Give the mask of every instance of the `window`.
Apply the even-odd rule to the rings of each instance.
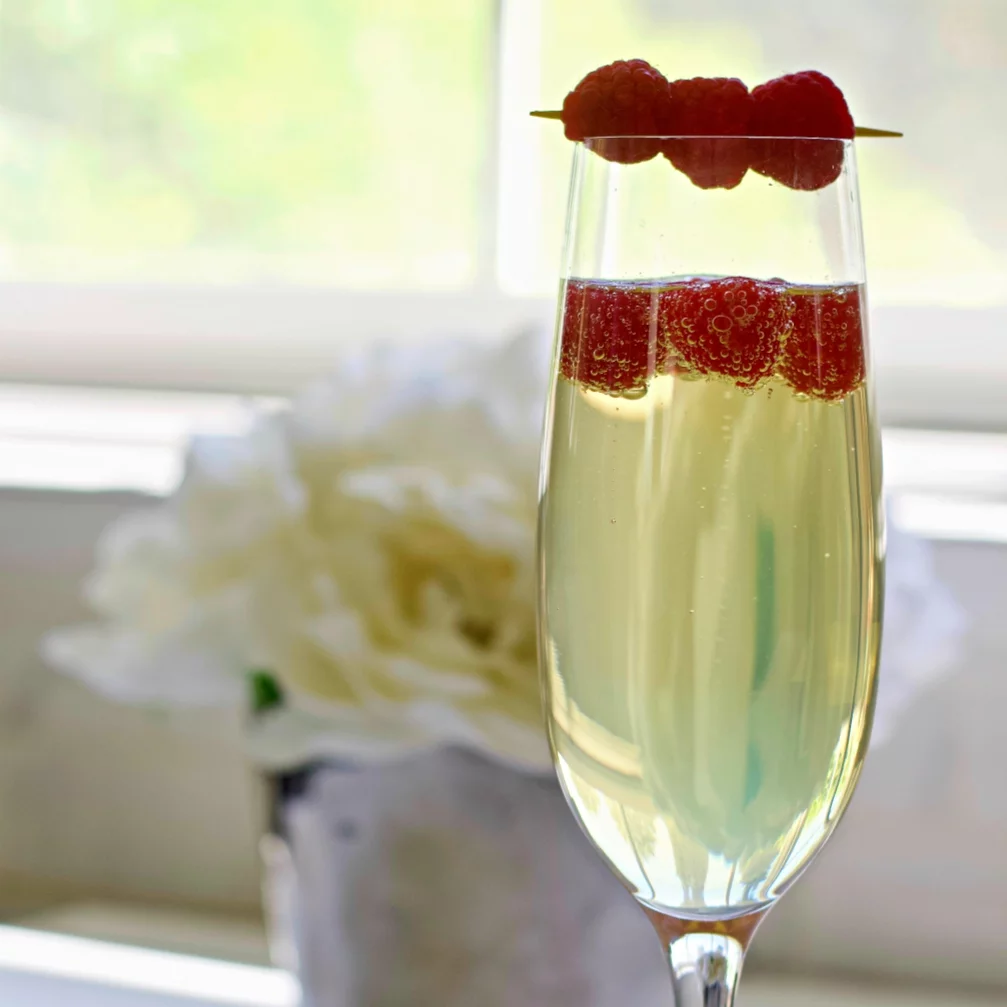
[[[14,0],[0,5],[0,256],[6,283],[0,321],[0,379],[286,392],[330,364],[342,343],[384,336],[420,339],[433,332],[488,334],[551,315],[570,150],[556,125],[527,118],[533,107],[553,107],[586,70],[617,57],[645,56],[672,76],[727,74],[753,83],[804,66],[819,66],[843,84],[860,123],[904,129],[906,139],[859,144],[870,284],[883,409],[899,422],[984,426],[1007,424],[1007,340],[1007,191],[999,184],[1007,137],[994,127],[1007,92],[1007,8],[994,0],[847,0],[805,0],[798,18],[790,1],[709,0],[699,7],[683,0],[427,0],[257,0],[204,0]]]
[[[491,4],[461,0],[417,4],[411,0],[256,0],[210,0],[192,5],[171,0],[21,0],[0,6],[0,100],[4,162],[0,183],[6,277],[11,280],[92,282],[303,283],[354,289],[455,289],[472,283],[478,273],[480,173],[490,127],[485,112],[493,81],[485,56],[491,45]]]

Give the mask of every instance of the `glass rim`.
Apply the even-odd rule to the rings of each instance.
[[[796,136],[753,134],[607,134],[586,137],[576,142],[584,145],[603,140],[679,140],[683,141],[696,140],[735,140],[792,141],[841,143],[845,145],[853,145],[854,138]]]

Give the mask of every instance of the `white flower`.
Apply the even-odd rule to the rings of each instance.
[[[331,380],[312,389],[284,413],[261,419],[246,438],[198,440],[192,445],[182,486],[168,505],[133,517],[106,532],[86,594],[103,622],[52,633],[44,646],[51,662],[123,701],[202,704],[240,701],[250,670],[271,671],[283,689],[287,704],[250,727],[252,750],[267,765],[289,765],[324,756],[384,757],[439,744],[460,743],[524,768],[545,769],[549,761],[542,722],[536,662],[534,552],[537,455],[546,374],[535,340],[525,337],[500,346],[454,344],[379,351],[353,359]]]

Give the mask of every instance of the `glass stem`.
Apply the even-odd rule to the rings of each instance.
[[[770,906],[763,906],[747,914],[724,921],[708,922],[683,920],[644,906],[645,911],[669,957],[675,996],[676,1007],[732,1007],[746,952],[752,938]]]
[[[735,993],[742,969],[745,951],[742,943],[727,934],[694,932],[685,934],[672,942],[668,950],[674,988],[676,1007],[732,1007]]]

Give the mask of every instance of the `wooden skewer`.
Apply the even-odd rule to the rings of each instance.
[[[900,138],[905,135],[901,132],[877,129],[868,127],[861,127],[857,126],[855,129],[855,137],[878,138]]]
[[[855,128],[855,136],[862,138],[898,138],[903,137],[903,133],[895,131],[885,130],[859,126]],[[561,120],[562,116],[562,112],[558,110],[549,110],[545,111],[531,111],[530,116],[546,119]]]

